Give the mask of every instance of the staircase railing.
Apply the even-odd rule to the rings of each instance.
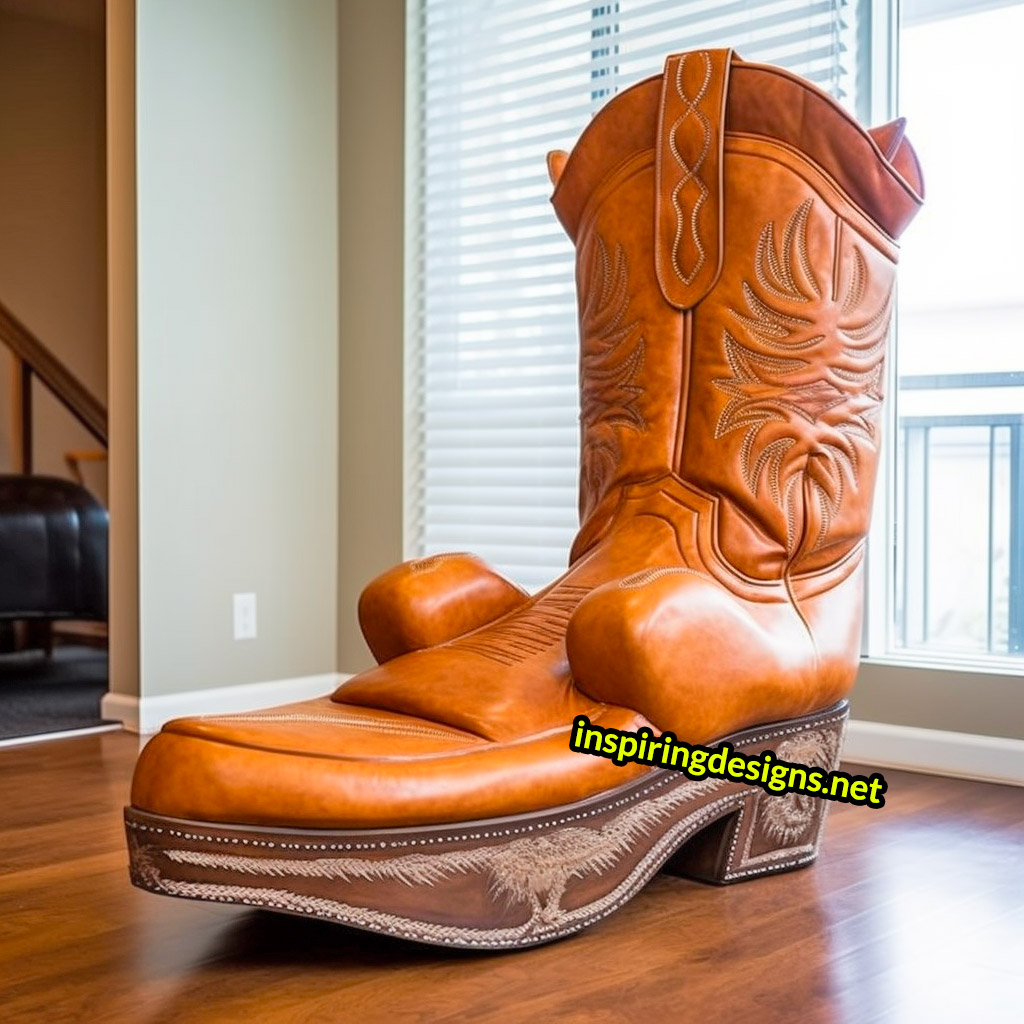
[[[14,378],[12,382],[12,419],[14,430],[12,445],[19,472],[32,473],[32,378],[36,377],[79,422],[106,448],[108,437],[107,412],[101,403],[41,341],[0,301],[0,342],[12,352],[14,359]]]

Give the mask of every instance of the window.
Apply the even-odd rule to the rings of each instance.
[[[1008,127],[1006,106],[1024,93],[1024,72],[1015,51],[1024,29],[1024,3],[979,3],[974,0],[905,0],[899,39],[899,107],[924,167],[927,195],[925,207],[903,239],[899,288],[895,484],[889,550],[894,552],[887,650],[913,657],[965,660],[1019,658],[1024,651],[1024,261],[1016,246],[1024,235],[1024,205],[1018,185],[1024,152],[1020,131]]]
[[[732,45],[748,59],[781,64],[817,82],[853,107],[858,101],[856,5],[836,0],[628,0],[600,4],[563,0],[421,0],[409,4],[409,202],[407,544],[409,556],[469,548],[525,586],[538,589],[563,571],[577,523],[578,416],[577,373],[578,344],[571,247],[551,211],[544,155],[552,148],[568,148],[609,96],[660,70],[665,54],[695,47]]]

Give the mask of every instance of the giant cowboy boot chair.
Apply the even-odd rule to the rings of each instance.
[[[181,719],[167,724],[141,754],[126,815],[133,882],[157,893],[280,909],[437,944],[499,948],[546,942],[592,924],[630,899],[663,866],[710,881],[729,882],[805,865],[816,855],[827,802],[798,794],[775,795],[730,778],[691,779],[681,772],[576,753],[568,742],[577,715],[605,728],[667,732],[690,744],[717,744],[830,770],[836,764],[860,647],[864,545],[879,452],[884,361],[899,237],[921,204],[922,177],[900,121],[866,133],[827,94],[786,72],[712,49],[669,57],[663,73],[616,96],[588,126],[572,153],[549,156],[554,208],[577,248],[581,346],[581,525],[566,574],[533,598],[467,554],[440,555],[403,564],[371,582],[360,600],[360,622],[379,666],[345,682],[330,696],[256,713]]]

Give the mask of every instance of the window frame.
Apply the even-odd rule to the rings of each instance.
[[[899,425],[898,362],[899,306],[897,285],[896,315],[891,329],[890,352],[886,367],[886,393],[891,397],[884,407],[883,439],[868,547],[862,657],[874,664],[1016,676],[1024,675],[1024,659],[994,655],[972,655],[947,652],[899,651],[893,642],[896,559],[898,554],[897,539],[897,445]],[[897,116],[899,111],[899,0],[871,0],[861,51],[867,60],[866,87],[862,93],[865,123],[881,124]]]
[[[886,392],[891,398],[884,406],[883,438],[868,546],[865,579],[865,607],[861,670],[852,699],[854,717],[908,726],[922,726],[954,732],[1024,740],[1024,713],[1013,713],[1015,691],[1019,695],[1024,659],[894,650],[892,638],[897,546],[896,489],[898,422],[897,354],[899,343],[899,288],[886,368]],[[865,87],[861,93],[866,124],[883,124],[898,115],[900,0],[870,0],[860,47],[868,65],[863,70]]]

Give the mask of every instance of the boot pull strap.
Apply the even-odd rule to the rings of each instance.
[[[683,310],[695,306],[711,289],[719,276],[722,260],[722,154],[726,97],[732,50],[714,49],[672,55],[665,61],[656,145],[655,263],[659,284],[666,301]]]

